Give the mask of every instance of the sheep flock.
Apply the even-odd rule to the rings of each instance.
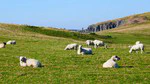
[[[73,43],[68,44],[64,49],[64,50],[74,50],[77,54],[78,55],[85,55],[83,56],[87,55],[92,56],[93,54],[92,48],[98,49],[98,47],[104,47],[104,49],[109,49],[107,45],[103,41],[97,40],[86,40],[85,43],[87,46],[88,47],[83,47],[81,44]],[[32,66],[34,68],[40,67],[42,66],[41,62],[38,61],[38,60],[25,57],[26,56],[19,56],[20,66],[24,67],[28,66]],[[116,61],[120,60],[122,58],[118,57],[120,56],[114,55],[109,59],[104,63],[103,63],[102,67],[105,68],[119,68],[119,66]],[[137,54],[140,49],[141,53],[141,55],[144,51],[144,44],[139,41],[138,41],[136,42],[135,43],[135,44],[131,46],[129,46],[130,50],[129,48],[129,53],[133,53],[131,52],[136,51]],[[8,48],[5,46],[10,45],[16,45],[16,41],[15,40],[11,40],[6,42],[0,43],[0,48]],[[66,51],[68,52],[70,51]]]

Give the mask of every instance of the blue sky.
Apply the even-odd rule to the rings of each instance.
[[[103,21],[114,19],[130,15],[147,12],[150,12],[150,0],[0,0],[1,5],[0,6],[0,23],[7,23],[20,24],[24,24],[40,26],[45,26],[62,28],[71,29],[77,29],[86,28],[88,25]]]

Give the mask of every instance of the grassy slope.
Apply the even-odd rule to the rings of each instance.
[[[132,32],[127,31],[120,32],[121,28],[117,30],[117,29],[110,31],[112,30],[105,32],[106,31],[97,33],[99,34],[108,35],[112,35],[112,39],[105,39],[113,43],[107,45],[109,45],[109,49],[105,49],[101,48],[96,49],[92,48],[94,53],[94,55],[82,56],[78,56],[75,51],[65,51],[63,50],[68,43],[76,43],[81,44],[84,46],[86,46],[84,42],[66,38],[54,37],[43,34],[41,34],[34,32],[28,31],[16,26],[11,28],[7,26],[0,25],[0,42],[7,41],[11,39],[15,39],[17,41],[17,45],[7,45],[5,49],[0,49],[0,83],[5,83],[3,84],[10,83],[53,83],[87,83],[85,84],[92,83],[128,83],[149,83],[150,81],[150,57],[149,59],[150,54],[149,33],[150,29],[149,24],[143,24],[143,26],[141,25],[140,24],[140,28],[145,28],[143,27],[147,28],[141,31],[143,32],[136,31]],[[19,66],[19,61],[20,60],[15,57],[21,55],[26,56],[30,58],[34,58],[39,60],[40,61],[41,61],[44,66],[45,67],[35,69],[28,67],[24,68]],[[117,63],[122,67],[118,69],[103,69],[101,65],[113,55],[117,55],[122,59]],[[146,46],[146,52],[142,54],[138,53],[138,54],[134,53],[130,54],[128,53],[129,49],[127,48],[128,44],[133,44],[138,40],[139,40],[143,42]],[[137,28],[139,25],[131,25],[129,26],[125,28]],[[144,32],[146,31],[147,33]]]
[[[65,38],[69,38],[78,40],[82,40],[93,39],[91,40],[96,39],[102,39],[108,38],[110,37],[106,36],[91,34],[83,34],[76,32],[71,32],[66,30],[53,28],[41,27],[36,26],[24,25],[7,24],[6,24],[4,24],[0,23],[1,30],[5,30],[3,29],[6,28],[5,31],[2,32],[5,33],[5,32],[8,33],[8,32],[12,34],[16,34],[12,32],[15,32],[19,30],[21,32],[19,33],[20,35],[23,31],[24,33],[27,32],[31,32],[31,34],[34,33],[42,34],[43,35],[52,36]]]
[[[93,25],[98,25],[106,23],[111,21],[112,22],[118,20],[124,20],[128,21],[129,19],[133,19],[137,17],[145,17],[146,15],[147,21],[150,21],[150,12],[146,12],[146,13],[139,14],[127,16],[125,17],[112,20],[105,21],[103,22],[99,22]]]

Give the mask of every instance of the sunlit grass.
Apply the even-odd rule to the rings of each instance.
[[[11,39],[15,39],[18,43],[15,45],[7,45],[5,49],[0,49],[0,83],[2,84],[15,83],[21,83],[28,84],[26,83],[41,84],[46,83],[50,84],[54,83],[71,83],[84,84],[96,84],[107,83],[105,84],[114,83],[126,84],[135,83],[144,83],[148,84],[150,81],[150,51],[149,36],[145,35],[141,36],[142,35],[138,35],[119,33],[106,33],[106,35],[109,35],[113,37],[109,39],[105,39],[107,42],[107,40],[111,43],[107,43],[109,49],[104,49],[103,47],[96,49],[92,47],[91,47],[93,51],[93,55],[77,55],[75,50],[69,51],[64,51],[64,49],[68,43],[75,43],[82,44],[84,48],[85,46],[86,48],[85,42],[81,40],[75,40],[68,38],[53,37],[51,36],[41,34],[34,32],[22,30],[19,30],[15,32],[17,33],[5,33],[8,32],[2,33],[1,32],[0,41],[0,42],[7,41]],[[15,57],[21,55],[25,56],[29,58],[34,58],[40,61],[44,66],[45,67],[40,68],[24,67],[24,68],[19,65],[19,59]],[[121,59],[118,63],[121,67],[117,69],[111,68],[113,69],[106,69],[102,68],[102,64],[112,56],[113,55],[118,55]],[[132,52],[134,53],[130,54],[127,52],[129,51],[128,46],[134,44],[136,40],[138,40],[143,41],[141,42],[145,44],[145,51],[143,54]],[[12,28],[8,28],[9,32],[14,30]],[[4,31],[5,30],[0,30],[0,31],[4,32]]]

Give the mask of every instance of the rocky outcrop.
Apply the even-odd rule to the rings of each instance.
[[[95,24],[89,25],[87,29],[84,31],[89,33],[94,32],[101,31],[110,29],[119,27],[120,26],[131,24],[140,23],[146,22],[148,19],[146,16],[138,16],[134,15],[136,16],[122,18],[120,19],[108,21]]]

